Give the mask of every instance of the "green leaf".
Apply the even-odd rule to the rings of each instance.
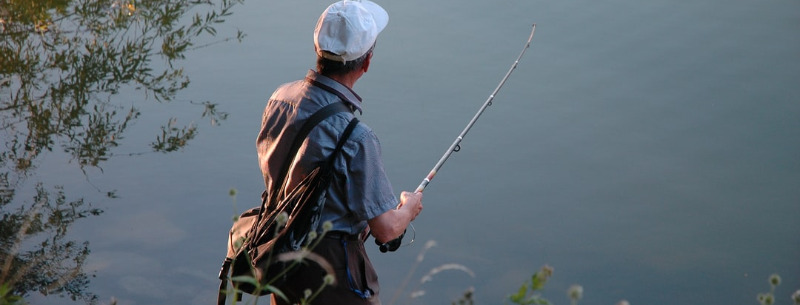
[[[241,282],[251,284],[255,286],[257,286],[260,284],[254,277],[250,276],[236,276],[231,278],[231,281],[236,282]]]
[[[271,292],[273,294],[288,302],[288,298],[287,297],[281,290],[274,286],[267,284],[262,289],[262,290]]]
[[[546,305],[550,305],[551,303],[547,300],[538,296],[535,297],[535,298],[530,301],[532,301],[531,304]]]
[[[517,293],[510,296],[509,297],[509,298],[513,303],[520,304],[524,304],[522,303],[526,295],[527,289],[527,284],[523,284],[519,289]]]
[[[537,290],[541,290],[544,286],[546,284],[547,278],[542,276],[541,276],[539,272],[536,272],[532,277],[532,281],[531,290],[535,291]]]

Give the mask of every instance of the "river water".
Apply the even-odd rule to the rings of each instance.
[[[368,247],[381,279],[383,304],[389,304],[400,287],[406,287],[393,304],[448,304],[473,286],[476,304],[500,304],[545,263],[556,270],[542,295],[557,304],[569,304],[565,292],[572,283],[584,286],[583,304],[613,304],[625,298],[632,304],[756,304],[756,294],[769,291],[768,276],[778,272],[784,281],[776,290],[777,304],[790,304],[789,295],[800,287],[800,4],[795,0],[716,0],[682,1],[585,0],[429,1],[380,1],[390,14],[390,23],[380,37],[370,71],[354,87],[365,100],[362,120],[371,126],[381,139],[387,170],[397,192],[415,188],[493,90],[521,50],[534,22],[538,27],[530,49],[502,90],[425,192],[423,213],[414,223],[416,242],[388,255]],[[312,34],[318,16],[328,3],[319,1],[249,1],[236,9],[229,24],[249,35],[240,43],[229,42],[199,49],[182,62],[193,83],[177,97],[184,101],[214,101],[231,116],[216,127],[199,120],[200,134],[183,152],[115,158],[87,177],[55,156],[39,170],[73,190],[118,189],[119,199],[97,202],[106,214],[74,225],[72,237],[91,241],[92,290],[106,303],[113,297],[121,304],[209,304],[216,297],[217,276],[232,216],[256,204],[263,186],[256,160],[255,141],[265,100],[277,85],[303,77],[314,61]],[[148,143],[147,121],[161,122],[177,113],[196,119],[198,109],[178,103],[142,108],[141,137],[132,132],[125,141]],[[469,270],[445,270],[420,284],[424,274],[444,264],[456,264]],[[437,243],[417,262],[428,241]],[[235,199],[228,195],[231,188],[238,190]]]

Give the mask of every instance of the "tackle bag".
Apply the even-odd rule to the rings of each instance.
[[[272,292],[269,288],[280,286],[298,269],[297,257],[301,255],[312,260],[325,269],[332,270],[329,264],[314,254],[303,250],[309,239],[309,233],[319,227],[320,214],[326,199],[326,192],[333,176],[334,161],[357,124],[358,120],[353,118],[342,133],[334,151],[325,161],[320,163],[295,187],[289,192],[286,185],[288,170],[297,153],[311,129],[326,118],[336,113],[350,110],[343,102],[336,102],[322,108],[306,120],[289,149],[285,163],[271,190],[262,192],[262,205],[246,211],[235,221],[229,234],[227,254],[219,276],[221,281],[218,304],[224,304],[229,279],[237,292],[237,300],[241,297],[241,292],[254,295],[265,295]],[[242,277],[250,277],[258,282],[258,286],[251,280],[246,280]]]

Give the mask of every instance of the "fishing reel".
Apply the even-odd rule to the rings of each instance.
[[[397,238],[385,243],[381,243],[377,238],[373,240],[375,240],[376,245],[380,246],[379,247],[380,252],[385,253],[388,251],[394,252],[395,251],[401,246],[402,242],[402,240],[407,230],[403,230],[405,231],[398,237]]]
[[[380,252],[385,253],[390,251],[392,252],[396,251],[399,247],[403,246],[407,246],[413,244],[415,240],[416,231],[415,230],[413,224],[409,224],[409,226],[412,230],[412,236],[410,241],[406,244],[402,243],[404,237],[407,232],[408,227],[404,231],[400,236],[395,239],[385,243],[382,243],[375,239],[375,244],[379,246]]]

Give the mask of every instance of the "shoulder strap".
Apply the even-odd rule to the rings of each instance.
[[[336,113],[347,111],[351,110],[342,102],[334,102],[320,109],[307,119],[298,132],[291,145],[284,163],[277,177],[277,179],[273,184],[271,189],[262,199],[265,204],[267,201],[267,196],[277,197],[281,189],[282,188],[290,166],[295,158],[298,150],[312,129],[322,121]],[[262,209],[265,208],[262,203]]]
[[[356,126],[358,125],[359,121],[357,118],[353,118],[347,126],[343,132],[337,145],[326,164],[332,168],[336,157],[341,151],[345,143],[349,138]]]
[[[339,112],[350,111],[348,107],[343,102],[334,102],[322,108],[309,117],[302,126],[291,145],[284,163],[275,182],[272,186],[270,194],[276,195],[282,186],[289,168],[296,156],[298,150],[312,129],[322,121],[334,114]]]
[[[253,237],[257,230],[258,226],[267,210],[266,202],[276,202],[287,175],[288,170],[300,147],[309,133],[317,124],[336,113],[351,110],[342,102],[335,102],[323,107],[317,111],[305,121],[293,141],[287,154],[287,156],[275,181],[270,189],[265,189],[262,194],[262,201],[259,213],[248,234]]]

